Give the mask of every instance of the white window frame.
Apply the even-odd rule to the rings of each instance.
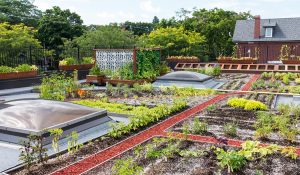
[[[265,28],[265,37],[267,37],[270,38],[273,37],[273,28],[270,27]],[[269,31],[268,30],[269,30]],[[267,32],[268,31],[268,32]],[[268,33],[269,32],[269,33]]]

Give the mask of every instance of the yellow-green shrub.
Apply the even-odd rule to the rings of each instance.
[[[244,109],[247,110],[266,110],[268,109],[266,105],[261,102],[252,100],[250,100],[245,104]]]
[[[246,110],[266,110],[268,109],[266,105],[258,101],[253,100],[249,100],[242,98],[233,98],[229,100],[228,100],[227,104],[232,107],[237,108],[242,108]]]
[[[295,81],[297,84],[300,84],[300,78],[296,78]]]
[[[232,107],[237,108],[244,108],[247,102],[247,100],[243,98],[233,98],[229,100],[228,100],[227,104]]]

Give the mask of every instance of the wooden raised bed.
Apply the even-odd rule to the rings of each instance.
[[[285,64],[300,64],[300,60],[282,60],[282,63]]]
[[[93,64],[82,64],[78,65],[61,65],[59,66],[59,70],[67,71],[80,70],[86,70],[90,69],[95,65]]]
[[[92,75],[87,75],[86,78],[86,83],[95,83],[100,84],[100,85],[105,83],[105,75],[100,76]]]
[[[144,82],[149,82],[149,80],[126,80],[110,79],[104,79],[104,82],[106,82],[113,85],[122,84],[126,84],[130,86],[136,83],[141,84],[146,83]]]
[[[14,79],[25,78],[29,78],[37,76],[37,71],[30,71],[26,72],[18,72],[4,73],[0,73],[0,80]]]
[[[225,59],[220,59],[219,58],[218,63],[225,63],[240,64],[256,64],[257,62],[257,60],[239,60]]]
[[[198,63],[201,61],[198,59],[166,59],[168,63],[169,62],[184,63]]]

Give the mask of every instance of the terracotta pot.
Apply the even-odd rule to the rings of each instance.
[[[27,78],[33,77],[37,76],[37,71],[30,71],[26,72],[18,72],[4,73],[0,73],[0,80],[9,79]]]
[[[131,86],[132,85],[136,83],[141,84],[146,83],[144,82],[149,82],[149,80],[125,80],[109,79],[104,79],[104,81],[108,83],[113,85],[122,84],[126,84]]]
[[[90,69],[95,65],[93,64],[82,64],[78,65],[67,65],[59,66],[59,70],[67,71],[78,70],[86,70]]]
[[[300,64],[300,60],[282,60],[282,63],[285,64]]]
[[[105,75],[98,76],[94,75],[87,75],[86,78],[86,83],[95,83],[100,84],[100,85],[105,83],[104,78],[105,80]]]
[[[201,61],[197,59],[167,59],[167,62],[171,62],[184,63],[198,63]]]

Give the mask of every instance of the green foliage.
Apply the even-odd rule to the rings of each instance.
[[[188,123],[184,123],[182,127],[182,132],[184,136],[184,139],[187,140],[188,138],[188,134],[190,134],[190,125]]]
[[[32,66],[31,66],[27,64],[20,64],[22,65],[17,65],[19,66],[15,67],[15,71],[21,72],[25,72],[32,71]]]
[[[296,149],[293,147],[283,147],[281,150],[281,155],[282,153],[285,157],[289,157],[295,160],[297,159],[298,155]]]
[[[37,31],[30,27],[28,27],[23,24],[10,25],[9,23],[0,23],[0,50],[9,50],[14,49],[12,50],[16,52],[24,49],[24,48],[28,49],[30,45],[31,46],[34,47],[38,47],[40,46],[40,42],[36,39],[35,40],[34,36],[36,32]],[[1,6],[0,4],[0,8],[1,10]]]
[[[25,163],[26,165],[27,172],[30,173],[30,169],[33,164],[37,161],[40,163],[44,164],[48,159],[47,151],[48,149],[43,146],[43,138],[42,136],[34,135],[29,135],[28,137],[28,141],[23,141],[21,142],[22,148],[21,146],[20,151],[19,160]]]
[[[94,48],[95,46],[103,48],[123,48],[123,46],[129,47],[133,47],[135,44],[135,39],[133,33],[129,31],[125,30],[124,31],[121,27],[114,25],[107,25],[105,26],[98,26],[94,27],[97,29],[93,30],[89,30],[81,36],[77,38],[74,40],[75,44],[81,47],[83,47]]]
[[[53,129],[49,129],[50,136],[53,136],[52,145],[53,150],[57,153],[61,152],[60,151],[59,146],[59,141],[62,135],[63,131],[61,128],[57,128]]]
[[[78,141],[79,135],[76,131],[72,131],[67,137],[68,141],[68,152],[72,154],[76,153],[80,147],[82,145],[78,144]]]
[[[0,3],[0,23],[3,22],[8,22],[11,24],[18,24],[22,23],[28,26],[36,27],[40,18],[42,14],[42,12],[35,6],[34,6],[32,1],[28,0],[1,0]]]
[[[42,79],[42,83],[40,87],[40,97],[44,99],[56,100],[61,101],[65,100],[66,98],[71,96],[75,96],[75,90],[79,89],[78,88],[78,84],[74,80],[72,77],[68,77],[64,75],[54,74],[52,74],[48,77],[46,77]]]
[[[82,64],[94,64],[95,63],[95,59],[92,57],[83,57],[81,63]]]
[[[168,51],[168,55],[176,56],[177,55],[194,55],[199,56],[203,54],[203,51],[200,46],[205,42],[205,37],[201,36],[199,33],[192,31],[188,31],[183,28],[185,27],[169,27],[167,28],[159,28],[153,31],[148,35],[144,35],[139,38],[139,44],[140,46],[151,47],[159,47]]]
[[[299,85],[300,83],[300,78],[296,78],[295,81],[295,83]]]
[[[84,30],[83,22],[78,14],[72,12],[68,9],[66,10],[62,10],[59,6],[55,6],[51,9],[47,9],[44,13],[42,17],[39,22],[38,31],[38,35],[37,35],[40,41],[44,41],[46,45],[53,49],[57,49],[58,48],[64,44],[63,38],[68,39],[72,39],[76,37],[78,37],[82,35]]]
[[[189,87],[179,88],[176,86],[167,87],[163,86],[160,86],[160,91],[164,94],[174,95],[182,97],[193,96],[204,96],[213,95],[217,93],[215,90],[211,89],[196,89],[192,87]]]
[[[206,108],[206,110],[211,111],[216,109],[218,107],[214,104],[210,105]]]
[[[264,112],[258,112],[257,115],[257,119],[254,125],[254,126],[256,129],[255,133],[255,137],[262,138],[267,138],[270,134],[272,131],[273,123],[273,119],[271,114]]]
[[[289,115],[291,111],[291,106],[288,104],[279,103],[277,108],[280,114],[285,115]]]
[[[120,25],[124,28],[124,29],[128,31],[132,31],[134,35],[139,36],[143,35],[144,34],[148,34],[154,29],[154,25],[153,23],[143,22],[133,22],[127,21],[123,24]]]
[[[232,99],[228,100],[227,104],[232,107],[237,108],[242,108],[246,110],[266,110],[269,108],[266,105],[258,101],[253,100],[249,100],[242,98],[230,98]]]
[[[160,51],[158,50],[138,50],[136,54],[137,60],[137,79],[151,79],[155,78],[160,75]],[[132,68],[131,69],[132,71]]]
[[[112,168],[112,174],[115,175],[139,175],[143,170],[143,168],[137,165],[137,164],[133,159],[132,157],[129,157],[125,159],[119,159],[115,161],[115,163]]]
[[[282,79],[282,82],[287,85],[289,85],[290,81],[289,80],[289,76],[288,75],[284,75]]]
[[[132,115],[129,118],[129,122],[127,125],[122,122],[115,123],[111,123],[112,130],[109,133],[110,136],[115,137],[119,137],[123,135],[123,134],[127,134],[138,129],[138,128],[146,126],[151,123],[158,121],[163,118],[173,113],[184,109],[187,105],[186,101],[182,99],[174,100],[173,105],[159,105],[153,108],[148,108],[144,106],[135,107],[133,106],[122,104],[114,103],[110,103],[104,102],[100,100],[95,101],[93,100],[86,100],[76,101],[75,103],[92,107],[100,108],[108,110],[109,112],[113,112]]]
[[[210,67],[205,68],[204,70],[204,74],[212,76],[219,76],[221,73],[221,68],[219,66],[213,67],[210,66]]]
[[[118,71],[120,75],[120,78],[124,80],[132,80],[134,79],[133,64],[132,62],[128,63],[127,63],[122,66]]]
[[[237,170],[240,170],[246,163],[246,158],[242,155],[238,153],[240,152],[234,151],[224,151],[223,149],[217,148],[215,152],[217,155],[217,160],[218,160],[221,167],[223,168],[227,168],[228,172],[228,173],[233,172]]]
[[[237,125],[234,123],[226,123],[223,128],[224,130],[225,135],[233,137],[237,136]]]
[[[0,66],[0,73],[10,73],[15,71],[14,68],[13,68],[6,66]]]
[[[195,31],[199,33],[207,39],[204,45],[206,51],[210,58],[214,59],[220,55],[232,55],[234,43],[232,41],[232,35],[234,32],[235,25],[237,20],[248,19],[252,17],[249,12],[245,12],[237,13],[233,11],[228,11],[217,8],[208,10],[206,9],[194,9],[191,14],[191,17],[188,16],[178,24],[184,26],[184,28],[190,31]]]
[[[160,75],[161,75],[171,72],[171,68],[168,66],[166,62],[161,62],[160,66],[159,67],[159,71]]]
[[[207,133],[208,128],[208,124],[205,122],[201,122],[199,118],[195,117],[195,118],[193,122],[192,129],[192,133],[195,134],[202,134]]]
[[[89,72],[89,75],[102,76],[106,75],[105,74],[100,68],[98,65],[96,65],[92,67]]]
[[[6,73],[19,72],[23,72],[34,71],[38,69],[35,65],[21,64],[14,68],[6,66],[0,66],[0,73]]]

